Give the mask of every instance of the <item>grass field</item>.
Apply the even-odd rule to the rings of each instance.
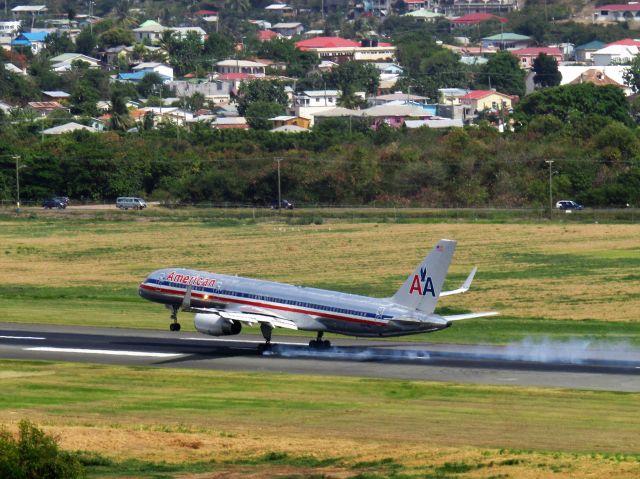
[[[446,287],[456,288],[475,264],[480,268],[471,293],[441,300],[441,311],[499,310],[501,317],[459,323],[449,330],[427,336],[429,341],[502,343],[537,334],[557,338],[575,336],[640,341],[640,288],[638,226],[626,224],[530,224],[458,223],[421,224],[326,222],[320,225],[292,225],[284,223],[257,223],[220,226],[218,222],[152,219],[132,215],[122,220],[79,219],[73,216],[0,221],[0,265],[4,275],[0,288],[0,305],[6,321],[60,323],[124,327],[167,328],[168,319],[166,309],[137,298],[137,284],[153,269],[174,265],[332,289],[374,296],[391,296],[414,267],[440,237],[456,238],[459,242]]]
[[[437,478],[461,477],[587,477],[637,477],[640,473],[639,394],[495,386],[474,386],[421,382],[254,373],[234,373],[106,366],[40,362],[0,361],[0,378],[4,390],[0,398],[0,421],[14,427],[18,417],[28,417],[59,437],[62,446],[71,450],[90,450],[89,469],[98,476],[169,477],[179,473],[234,471],[252,472],[261,477],[275,475],[279,468],[290,468],[289,477],[428,477]],[[263,467],[276,468],[265,475]],[[357,476],[375,471],[380,475]]]
[[[83,457],[92,477],[220,477],[453,478],[640,477],[640,395],[635,394],[361,379],[187,371],[0,360],[0,422],[12,429],[23,416],[59,436],[64,448],[90,451]],[[169,321],[166,309],[138,298],[137,285],[151,270],[176,265],[376,296],[390,296],[440,237],[459,240],[446,287],[456,288],[475,264],[480,269],[470,293],[442,299],[441,311],[499,310],[502,316],[461,322],[443,332],[407,338],[419,341],[508,343],[526,337],[591,338],[640,344],[640,247],[637,224],[589,224],[581,220],[541,222],[509,222],[463,217],[436,223],[429,216],[374,221],[370,218],[336,218],[328,220],[255,221],[251,218],[211,218],[197,211],[175,214],[54,214],[0,217],[0,309],[4,321],[166,329]],[[189,314],[182,314],[182,326],[192,330]]]

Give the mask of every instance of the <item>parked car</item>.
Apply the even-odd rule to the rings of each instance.
[[[56,208],[60,209],[64,209],[66,208],[66,204],[58,198],[54,197],[43,200],[42,204],[43,208],[48,209]]]
[[[560,210],[582,210],[583,206],[571,200],[561,200],[556,203],[556,208]]]
[[[126,210],[131,209],[143,209],[147,207],[147,205],[144,199],[137,197],[119,197],[116,201],[116,207],[122,209]]]
[[[291,210],[294,209],[294,204],[288,200],[282,198],[280,206],[278,206],[278,201],[274,201],[271,205],[271,209],[287,209]]]
[[[65,196],[55,196],[57,197],[53,197],[53,199],[57,200],[64,204],[65,206],[65,207],[69,205],[69,198]]]

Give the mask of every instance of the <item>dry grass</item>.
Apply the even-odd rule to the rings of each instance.
[[[302,226],[267,224],[222,228],[190,223],[160,222],[73,224],[66,227],[50,223],[20,224],[0,222],[0,263],[5,284],[69,287],[94,286],[130,286],[133,295],[137,285],[146,273],[157,268],[176,265],[300,284],[334,287],[372,295],[390,295],[438,239],[448,237],[459,241],[449,286],[455,286],[476,263],[480,268],[474,288],[476,294],[447,298],[446,305],[469,309],[499,309],[504,315],[514,317],[542,317],[550,319],[593,319],[611,321],[637,321],[640,308],[640,290],[636,267],[640,263],[639,228],[633,225],[441,224],[333,224]]]

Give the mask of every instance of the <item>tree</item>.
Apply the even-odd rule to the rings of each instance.
[[[126,29],[115,27],[117,28],[112,28],[104,32],[99,36],[98,41],[102,49],[103,48],[108,48],[120,45],[130,45],[134,43],[133,35],[131,31]]]
[[[542,53],[533,61],[533,71],[535,72],[534,83],[543,86],[541,87],[559,86],[562,79],[562,76],[558,69],[557,61],[551,56]]]
[[[282,83],[277,81],[255,80],[246,82],[242,82],[239,91],[238,110],[240,115],[244,116],[249,105],[254,102],[260,102],[275,103],[285,107],[288,103],[288,98]]]
[[[623,78],[625,85],[631,88],[634,93],[638,93],[640,90],[640,55],[633,56],[633,58],[628,68],[625,69],[623,73]]]
[[[266,130],[271,128],[272,124],[269,120],[271,118],[285,113],[285,107],[279,103],[263,101],[256,101],[249,104],[246,108],[244,115],[250,127],[255,129]]]
[[[620,88],[611,85],[597,86],[590,83],[560,86],[543,89],[527,96],[517,104],[516,111],[524,115],[527,121],[538,115],[553,115],[565,122],[569,121],[575,123],[586,115],[595,115],[609,118],[631,126],[632,119],[629,113],[627,102],[623,92]]]
[[[227,58],[234,53],[234,44],[232,40],[228,35],[224,35],[216,32],[210,32],[203,46],[204,55],[212,60],[218,60]]]
[[[137,88],[139,95],[146,98],[154,92],[158,93],[158,89],[160,89],[164,96],[164,91],[162,78],[158,73],[154,72],[148,72],[138,83]]]
[[[379,83],[379,71],[375,66],[355,61],[351,61],[342,64],[332,70],[328,76],[328,84],[341,90],[343,94],[359,91],[365,91],[371,94],[376,93]]]
[[[97,45],[97,38],[93,32],[88,28],[84,28],[76,38],[76,51],[83,54],[88,55],[92,55]]]
[[[483,88],[495,88],[497,91],[511,95],[516,95],[523,97],[525,93],[525,79],[526,73],[520,66],[518,58],[506,51],[501,51],[491,57],[483,67],[481,71],[482,76],[477,85]]]
[[[90,116],[95,116],[97,113],[97,108],[96,104],[100,97],[95,89],[85,81],[80,81],[72,92],[70,98],[70,102],[72,106],[71,111],[75,114],[82,114]]]
[[[170,62],[177,71],[179,76],[194,71],[202,55],[202,43],[200,35],[195,32],[189,32],[183,37],[170,33],[166,39],[163,33],[163,39],[166,43],[166,49],[169,54]]]
[[[48,55],[52,56],[56,56],[65,53],[72,52],[75,50],[75,46],[69,37],[68,33],[65,33],[61,35],[48,35],[45,41],[45,49]]]
[[[238,13],[243,13],[248,11],[251,7],[250,0],[225,0],[224,5],[228,8]]]

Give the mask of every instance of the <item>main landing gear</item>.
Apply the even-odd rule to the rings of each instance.
[[[267,323],[261,323],[260,326],[261,332],[265,340],[265,343],[258,346],[258,353],[261,354],[266,351],[270,351],[272,346],[271,343],[271,339],[273,327]]]
[[[169,327],[170,331],[180,331],[181,327],[181,326],[177,319],[177,315],[179,307],[176,305],[171,305],[171,318],[172,322]]]
[[[331,347],[331,344],[329,340],[322,340],[323,334],[322,330],[317,332],[317,337],[315,340],[311,340],[309,343],[309,347],[312,349],[327,349]]]

